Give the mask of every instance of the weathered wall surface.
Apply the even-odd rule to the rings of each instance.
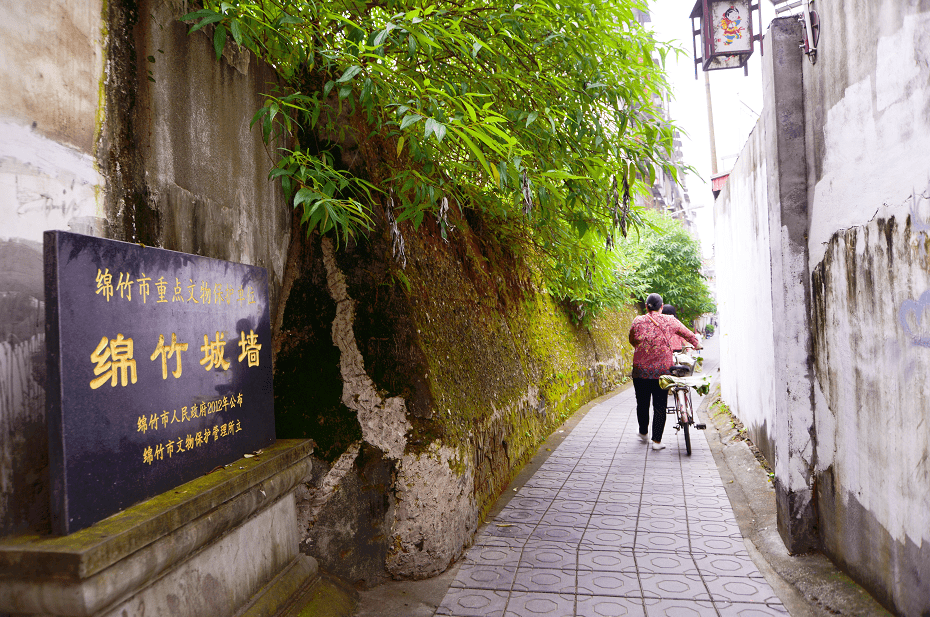
[[[0,516],[0,534],[48,525],[48,467],[44,385],[45,361],[44,328],[44,292],[42,274],[42,232],[47,229],[69,229],[91,234],[102,207],[100,195],[104,180],[95,167],[94,147],[104,60],[101,1],[29,3],[4,0],[0,4],[0,55],[4,60],[0,69],[0,306]]]
[[[530,288],[521,290],[498,278],[503,270],[483,269],[487,261],[465,217],[458,217],[448,245],[441,240],[436,226],[405,236],[409,262],[400,275],[391,258],[389,236],[383,227],[367,241],[334,254],[328,240],[307,242],[298,260],[300,275],[289,289],[276,372],[278,436],[311,437],[320,445],[318,452],[327,460],[300,496],[305,551],[320,560],[322,566],[358,583],[372,585],[387,577],[422,578],[440,573],[463,552],[484,512],[545,437],[581,404],[617,385],[629,370],[631,350],[623,340],[633,314],[609,314],[588,327],[574,326],[563,309]]]
[[[0,273],[0,493],[0,534],[48,530],[48,481],[44,383],[45,364],[43,287],[41,242],[44,229],[61,229],[147,244],[267,267],[273,301],[280,288],[291,231],[290,213],[274,184],[266,180],[269,158],[257,134],[250,133],[248,124],[273,73],[246,55],[229,54],[217,63],[208,35],[187,36],[187,27],[174,19],[185,10],[184,2],[52,1],[38,5],[4,0],[0,6],[0,55],[6,60],[0,70]]]
[[[930,420],[926,377],[930,362],[930,312],[930,140],[930,6],[902,0],[868,3],[850,1],[817,5],[823,27],[816,64],[802,58],[795,82],[803,89],[804,152],[785,159],[797,146],[798,122],[784,125],[791,144],[779,140],[777,151],[765,153],[768,178],[785,176],[786,167],[806,161],[805,199],[795,190],[768,191],[770,216],[768,232],[751,233],[749,224],[743,223],[745,244],[772,246],[771,282],[775,345],[787,342],[771,373],[775,392],[775,462],[777,482],[785,476],[795,501],[779,512],[780,529],[815,504],[813,530],[823,549],[889,607],[901,615],[924,615],[930,612],[930,435],[926,429]],[[756,173],[742,159],[753,154],[751,140],[730,183],[725,222],[733,218],[733,197]],[[785,88],[766,91],[766,118],[785,119],[777,109],[787,101]],[[786,336],[781,323],[786,319],[810,321],[805,330]],[[795,300],[788,305],[778,283],[795,289]],[[794,383],[778,377],[785,367],[796,366]],[[731,281],[717,286],[732,291],[738,273],[730,273]],[[737,392],[740,415],[752,414]],[[763,298],[766,292],[758,284],[746,291]],[[726,341],[724,355],[736,356],[731,341]],[[723,357],[721,363],[734,373],[740,369]],[[717,246],[733,241],[732,230],[729,238],[718,235]],[[723,318],[724,332],[730,332],[732,316]],[[777,67],[778,52],[766,62]],[[809,284],[809,298],[799,293]],[[778,47],[766,44],[766,55]]]
[[[879,3],[842,3],[819,6],[824,30],[817,64],[805,63],[804,77],[808,123],[809,192],[813,203],[809,243],[813,280],[814,356],[816,364],[817,485],[822,540],[827,553],[863,581],[887,605],[906,615],[925,615],[930,609],[930,444],[927,375],[930,368],[926,306],[930,287],[927,234],[930,224],[930,107],[930,8],[924,3],[889,1]]]
[[[766,161],[764,155],[766,126],[761,118],[743,149],[725,186],[715,202],[715,257],[717,277],[717,304],[721,327],[714,335],[720,338],[721,360],[721,396],[747,428],[751,438],[769,461],[774,461],[775,415],[773,328],[774,322],[771,299],[771,262],[768,248],[769,244]]]

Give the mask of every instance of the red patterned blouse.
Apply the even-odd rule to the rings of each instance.
[[[630,343],[635,346],[632,374],[632,378],[657,379],[662,375],[668,374],[673,361],[671,345],[675,343],[674,335],[678,335],[696,347],[700,346],[698,340],[688,328],[673,316],[654,312],[634,318],[629,335]]]

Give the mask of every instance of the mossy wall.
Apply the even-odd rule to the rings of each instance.
[[[366,586],[388,577],[419,578],[440,573],[462,554],[482,517],[522,465],[537,451],[540,443],[581,405],[619,385],[629,374],[632,350],[626,340],[634,309],[604,313],[587,325],[575,325],[561,305],[533,285],[528,259],[487,247],[460,211],[451,218],[455,228],[446,242],[431,221],[417,229],[402,226],[408,263],[403,267],[392,257],[389,233],[383,222],[369,238],[338,250],[334,256],[348,296],[338,298],[325,292],[324,246],[314,236],[294,246],[288,271],[297,272],[291,284],[285,275],[285,306],[276,365],[276,414],[279,437],[311,437],[320,444],[321,470],[304,495],[305,549],[328,568]],[[382,402],[401,399],[405,406],[404,454],[394,458],[393,485],[384,488],[388,503],[376,509],[347,507],[345,500],[330,497],[339,485],[366,486],[357,459],[357,444],[381,435],[362,436],[358,395],[346,383],[332,380],[347,352],[335,348],[337,314],[336,305],[351,302],[354,341]],[[385,531],[386,559],[379,569],[368,556],[362,569],[351,552],[328,556],[321,547],[345,544],[351,536],[373,528]]]

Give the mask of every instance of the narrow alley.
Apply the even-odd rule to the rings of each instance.
[[[787,611],[748,555],[708,444],[701,431],[692,431],[693,455],[686,455],[683,436],[669,419],[663,441],[668,448],[656,452],[638,439],[633,389],[629,388],[592,408],[495,518],[483,525],[436,614],[459,617],[530,616],[708,615],[787,615]],[[707,372],[716,371],[716,339],[707,341]]]

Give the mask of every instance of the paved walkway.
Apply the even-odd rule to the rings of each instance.
[[[638,439],[633,389],[628,389],[591,409],[496,518],[483,525],[436,614],[460,617],[582,616],[586,617],[719,615],[749,617],[789,614],[749,557],[703,431],[692,431],[693,455],[686,456],[682,434],[676,432],[670,415],[663,440],[668,448],[655,452]]]

